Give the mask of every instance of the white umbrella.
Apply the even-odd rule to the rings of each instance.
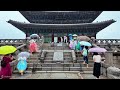
[[[73,37],[77,37],[79,35],[73,34]]]

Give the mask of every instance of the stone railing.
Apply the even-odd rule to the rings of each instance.
[[[115,45],[119,44],[118,45],[120,44],[120,39],[96,39],[96,44],[100,45],[98,44],[103,45],[101,44],[106,45],[104,44],[108,45],[107,44]],[[0,39],[0,44],[14,44],[19,43],[17,44],[21,43],[19,44],[23,43],[26,43],[26,39]],[[31,39],[27,39],[27,43],[29,40]],[[38,41],[43,41],[41,39]]]
[[[20,45],[26,43],[26,39],[0,39],[0,45]]]
[[[32,39],[0,39],[0,45],[17,45],[26,44]],[[42,42],[41,38],[40,40],[35,40],[38,42]]]
[[[116,51],[114,50],[120,51],[120,39],[96,39],[96,43],[95,41],[93,41],[93,45],[96,45],[100,47],[105,48],[109,51]]]
[[[112,52],[112,51],[109,51],[105,53],[105,62],[104,63],[102,63],[102,68],[101,68],[101,72],[103,75],[107,76],[107,77],[112,79],[112,75],[113,77],[117,77],[117,76],[114,76],[114,72],[116,72],[117,73],[117,71],[111,71],[109,70],[109,67],[113,67],[114,68],[115,67],[116,69],[119,69],[120,68],[120,52]],[[113,73],[110,73],[113,72]],[[120,73],[118,72],[118,73]],[[111,69],[112,70],[112,69]]]
[[[114,45],[120,45],[120,39],[96,39],[96,44],[99,45],[109,45],[107,44]]]

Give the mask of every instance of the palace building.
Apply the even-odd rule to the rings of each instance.
[[[12,24],[14,26],[24,32],[27,36],[33,34],[43,35],[45,38],[45,42],[54,42],[54,37],[57,37],[59,41],[60,36],[61,37],[68,36],[70,34],[75,34],[79,35],[83,34],[88,36],[91,37],[96,37],[96,34],[103,29],[107,27],[116,21],[112,19],[110,20],[98,22],[92,22],[103,12],[101,11],[20,11],[20,12],[30,23],[21,22],[17,21],[9,20],[8,23]]]

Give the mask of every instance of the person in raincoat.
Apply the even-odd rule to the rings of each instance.
[[[77,41],[78,40],[74,40],[73,47],[74,51],[76,49]]]
[[[14,59],[12,55],[11,57],[11,54],[6,54],[8,55],[4,55],[4,56],[0,58],[6,62],[4,63],[6,63],[4,67],[1,66],[0,74],[0,78],[5,79],[10,79],[12,75],[12,70],[10,65],[10,61],[11,63]]]
[[[69,45],[70,49],[73,49],[73,40],[71,40]]]
[[[21,74],[22,76],[27,67],[27,60],[26,62],[27,58],[25,57],[19,57],[18,60],[17,68],[18,70]]]
[[[29,49],[31,54],[34,52],[37,52],[38,47],[37,43],[33,40],[30,41]]]

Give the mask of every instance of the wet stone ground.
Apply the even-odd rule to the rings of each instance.
[[[76,73],[38,73],[34,74],[25,74],[22,76],[19,74],[13,74],[12,79],[97,79],[91,74],[82,74],[78,73],[80,74]],[[100,79],[108,79],[104,76],[100,76]]]

